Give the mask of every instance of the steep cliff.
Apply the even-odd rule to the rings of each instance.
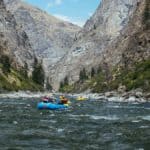
[[[1,0],[0,3],[0,92],[7,91],[29,90],[31,90],[35,91],[43,89],[42,85],[35,81],[35,78],[31,78],[32,72],[34,69],[34,73],[37,69],[33,67],[35,67],[35,56],[33,50],[32,52],[32,47],[30,43],[27,35],[20,25],[18,25],[13,15],[8,11],[7,11],[3,0]],[[39,66],[37,62],[36,65],[38,65]]]
[[[32,66],[34,55],[32,51],[31,50],[31,46],[28,37],[24,31],[17,23],[13,15],[8,11],[7,11],[3,1],[4,0],[0,1],[0,55],[4,54],[9,56],[12,60],[12,65],[17,68],[22,66],[26,63],[29,65],[27,66]]]
[[[37,57],[42,58],[45,69],[46,73],[49,67],[49,70],[53,65],[63,57],[65,53],[69,50],[73,43],[75,35],[75,33],[79,31],[81,29],[80,28],[70,23],[59,20],[43,11],[35,7],[29,5],[20,0],[4,0],[7,10],[8,10],[13,14],[15,18],[17,23],[21,26],[26,33],[29,38],[29,40]]]
[[[93,16],[88,20],[83,29],[77,36],[76,41],[72,47],[70,52],[65,56],[61,62],[54,67],[52,74],[55,74],[51,78],[51,82],[53,82],[54,88],[58,89],[60,81],[63,81],[67,76],[71,84],[79,80],[80,71],[84,68],[90,73],[92,67],[96,68],[99,64],[104,70],[111,70],[115,67],[125,65],[132,66],[132,64],[141,60],[149,59],[150,54],[149,37],[149,33],[148,24],[146,29],[145,27],[148,22],[150,21],[144,22],[145,15],[147,15],[146,20],[149,20],[149,4],[148,0],[125,0],[127,1],[121,0],[103,0]],[[147,14],[144,13],[147,12]]]

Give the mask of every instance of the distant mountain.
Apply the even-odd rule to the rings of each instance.
[[[24,30],[28,37],[34,52],[36,56],[40,59],[42,59],[45,69],[46,73],[51,66],[52,66],[63,57],[73,44],[75,35],[80,29],[81,28],[70,23],[57,19],[56,18],[37,8],[29,5],[20,0],[4,0],[6,8],[13,14],[15,19],[16,19],[17,24]]]
[[[55,89],[59,89],[60,82],[63,82],[66,77],[69,79],[70,84],[74,83],[79,80],[79,75],[81,71],[82,71],[84,67],[89,75],[92,68],[98,68],[99,65],[105,70],[111,70],[118,66],[126,65],[129,66],[134,63],[143,60],[150,58],[149,33],[149,0],[125,0],[127,1],[121,0],[103,0],[94,14],[87,22],[84,27],[79,33],[76,37],[76,40],[73,45],[71,49],[65,57],[61,61],[61,62],[56,64],[52,71],[54,72],[51,77],[51,81]],[[148,24],[146,29],[146,24]]]

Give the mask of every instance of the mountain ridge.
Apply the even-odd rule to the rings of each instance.
[[[43,61],[43,65],[45,69],[46,75],[47,73],[48,67],[50,68],[61,58],[62,58],[69,49],[74,41],[75,33],[79,31],[80,27],[74,25],[68,22],[62,21],[58,19],[35,7],[29,5],[24,2],[22,2],[19,0],[4,0],[7,10],[9,10],[14,16],[18,24],[20,24],[28,36],[34,52],[37,57]]]
[[[116,54],[115,49],[116,43],[121,46],[118,42],[120,38],[125,34],[124,30],[128,28],[129,23],[138,8],[139,8],[140,12],[139,17],[141,21],[146,1],[136,0],[129,0],[125,1],[121,0],[114,1],[108,0],[102,1],[94,14],[87,22],[84,27],[79,33],[76,40],[71,49],[61,62],[52,69],[55,70],[50,80],[53,84],[55,89],[59,89],[59,83],[67,77],[71,85],[72,84],[79,80],[79,76],[80,72],[83,68],[87,68],[87,72],[90,72],[91,68],[97,66],[101,64],[104,69],[107,63],[109,69],[110,68],[120,63],[123,51],[123,50],[116,49]],[[134,26],[137,28],[130,31],[127,30],[127,33],[133,33],[134,30],[138,30],[138,26]],[[139,20],[138,24],[142,26]],[[111,48],[114,44],[114,49]],[[113,54],[113,50],[114,52],[115,54]]]

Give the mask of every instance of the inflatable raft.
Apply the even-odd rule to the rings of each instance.
[[[62,105],[64,104],[49,103],[51,102],[46,103],[42,102],[39,102],[37,106],[38,109],[46,109],[55,110],[60,109],[64,109],[68,108],[68,104]]]
[[[79,101],[83,101],[88,99],[87,98],[81,96],[77,97],[78,102]]]

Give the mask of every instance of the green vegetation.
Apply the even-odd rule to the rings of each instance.
[[[94,77],[96,73],[94,68],[92,66],[91,73],[91,77]]]
[[[25,63],[24,67],[23,67],[20,69],[20,73],[25,77],[27,78],[28,76],[28,66],[26,62]]]
[[[10,73],[11,63],[10,58],[6,55],[2,55],[0,59],[0,63],[2,64],[2,70],[5,75],[8,75],[6,74]]]
[[[42,86],[44,85],[44,81],[45,77],[44,71],[42,65],[42,63],[38,63],[37,59],[35,57],[34,64],[34,68],[32,69],[34,69],[32,73],[32,80],[36,83]]]
[[[71,93],[71,92],[75,91],[74,86],[75,85],[63,85],[65,86],[61,86],[59,90],[61,92]]]
[[[6,74],[0,73],[0,91],[11,91],[26,90],[34,91],[43,90],[43,87],[39,85],[34,82],[33,81],[32,79],[28,78],[27,78],[20,73],[21,72],[11,68],[11,72],[6,75],[8,76],[4,75]]]
[[[91,88],[92,92],[102,92],[114,90],[118,89],[119,85],[123,85],[126,87],[127,91],[138,88],[142,88],[145,91],[150,91],[150,60],[144,60],[146,61],[136,63],[133,67],[132,65],[132,69],[123,68],[119,68],[119,67],[110,72],[110,75],[108,79],[107,71],[101,69],[101,67],[98,68],[97,71],[94,72],[94,77],[91,73],[91,78],[87,78],[86,80],[80,77],[81,81],[80,80],[73,85],[71,85],[63,86],[61,89],[62,92],[81,92]],[[83,73],[86,74],[88,73]]]
[[[150,5],[149,0],[146,0],[145,9],[143,16],[143,22],[146,26],[146,29],[149,29],[150,23]]]
[[[67,92],[68,93],[76,91],[76,92],[81,90],[79,90],[80,85],[83,85],[81,86],[85,85],[86,81],[90,78],[89,77],[87,72],[84,67],[80,72],[79,77],[79,81],[74,84],[70,85],[69,84],[68,77],[66,76],[62,82],[61,81],[59,91],[62,92]],[[95,70],[93,70],[94,68],[91,70],[91,76],[95,74]],[[86,87],[83,88],[86,90]]]
[[[67,75],[61,83],[60,82],[60,87],[59,91],[62,92],[68,92],[71,86],[70,87]]]
[[[36,91],[43,90],[43,86],[33,81],[32,78],[28,77],[28,71],[27,73],[28,67],[26,63],[25,63],[24,67],[20,68],[20,70],[17,70],[12,67],[11,64],[10,58],[6,55],[2,55],[0,59],[0,92],[7,91],[12,91],[25,90]]]
[[[136,64],[134,69],[132,70],[126,71],[122,71],[121,73],[116,80],[116,81],[120,81],[121,83],[127,87],[127,90],[135,89],[140,87],[141,88],[146,91],[150,90],[150,60],[146,60],[148,61],[144,61],[140,63],[138,63]]]
[[[84,68],[80,71],[79,80],[82,82],[88,79],[88,76],[86,72],[85,68]]]
[[[118,72],[118,69],[112,71],[112,73],[111,73],[113,77],[110,81],[106,80],[105,76],[103,74],[99,75],[95,78],[93,79],[96,83],[94,87],[93,86],[93,91],[96,92],[104,91],[109,90],[114,90],[118,88],[120,84],[121,85],[125,85],[127,90],[127,91],[138,88],[142,88],[143,90],[148,91],[150,90],[150,60],[145,60],[147,61],[140,62],[134,65],[132,69],[122,68],[121,67]]]

